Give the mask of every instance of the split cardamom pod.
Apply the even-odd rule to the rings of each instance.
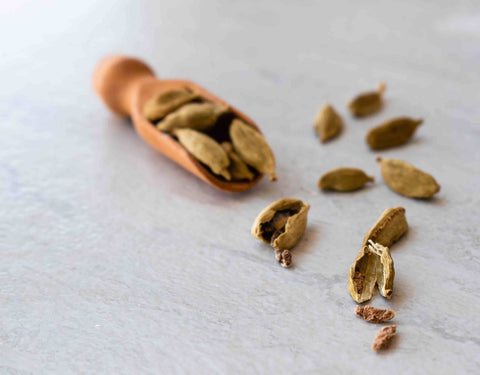
[[[394,191],[405,196],[415,198],[429,198],[439,191],[440,187],[434,178],[429,174],[416,168],[412,165],[402,160],[386,158],[384,159],[378,157],[376,161],[380,163],[381,172],[385,183]]]
[[[383,104],[383,93],[386,87],[384,83],[380,83],[377,91],[364,93],[357,96],[348,103],[348,108],[353,115],[357,117],[362,117],[370,115],[377,112],[382,108]]]
[[[408,226],[405,214],[405,209],[402,207],[395,207],[386,209],[371,229],[366,234],[363,241],[362,246],[367,246],[370,240],[376,243],[378,243],[386,247],[389,247],[398,240],[406,233]]]
[[[230,165],[228,169],[230,173],[233,180],[247,180],[251,181],[256,176],[252,173],[248,167],[239,156],[235,153],[233,149],[233,145],[229,142],[222,142],[221,145],[224,150],[230,158]]]
[[[255,129],[253,127],[238,119],[234,119],[230,125],[229,134],[235,151],[245,163],[257,170],[258,172],[268,174],[271,181],[277,180],[277,177],[275,173],[275,160],[272,149],[270,147],[263,136]]]
[[[318,183],[318,187],[323,190],[332,190],[345,192],[346,191],[352,191],[360,188],[368,182],[373,182],[374,178],[365,174],[362,170],[356,168],[344,167],[340,167],[335,169],[334,169],[327,172],[321,177]]]
[[[314,123],[314,127],[322,143],[330,139],[336,137],[341,131],[343,126],[343,122],[341,118],[338,114],[330,104],[325,104],[318,113]]]
[[[307,216],[310,206],[309,204],[304,204],[301,200],[284,198],[277,201],[271,204],[261,211],[255,220],[252,227],[251,232],[254,237],[261,240],[266,243],[270,244],[275,250],[287,250],[295,246],[298,241],[303,234],[305,230],[307,222]]]
[[[143,115],[150,121],[156,121],[162,118],[181,107],[183,105],[199,98],[199,95],[185,89],[181,89],[179,90],[169,90],[153,97],[145,105]]]
[[[405,117],[399,117],[388,120],[373,128],[367,133],[366,140],[370,148],[377,150],[398,146],[407,143],[413,135],[418,126],[423,122],[422,118],[417,120]]]
[[[230,164],[230,160],[226,153],[219,143],[218,143],[212,138],[207,135],[192,129],[185,128],[183,129],[175,129],[174,134],[178,139],[179,143],[197,159],[211,169],[211,171],[215,174],[223,176],[226,180],[230,180],[231,176],[228,170]]]
[[[393,283],[395,274],[393,262],[388,248],[376,243],[369,241],[369,245],[362,248],[349,270],[348,279],[348,290],[353,299],[357,302],[361,303],[371,299],[376,284],[381,295],[390,299],[393,293]]]
[[[228,107],[213,103],[189,103],[191,104],[186,104],[177,110],[169,114],[161,121],[157,124],[157,128],[162,131],[172,133],[175,129],[186,128],[192,129],[200,131],[205,131],[213,127],[220,116],[228,111]]]

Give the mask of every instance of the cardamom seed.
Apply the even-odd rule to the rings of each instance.
[[[357,117],[363,117],[378,112],[381,108],[383,104],[383,93],[386,87],[384,83],[380,83],[377,91],[364,93],[357,96],[348,103],[348,108],[353,115]]]
[[[372,350],[375,351],[387,349],[392,341],[394,336],[396,332],[396,325],[390,325],[392,326],[387,326],[382,328],[377,334],[375,338],[372,346]]]
[[[357,302],[361,303],[371,299],[376,284],[381,295],[389,299],[391,298],[393,292],[394,268],[393,261],[388,248],[376,243],[369,241],[369,245],[362,248],[356,258],[349,270],[348,279],[348,290],[353,299]]]
[[[291,266],[292,260],[292,256],[289,250],[275,250],[275,257],[278,262],[285,268],[289,268]]]
[[[381,172],[385,183],[394,191],[405,196],[415,198],[429,198],[439,191],[440,187],[434,178],[429,174],[416,168],[412,165],[402,160],[386,158],[384,159],[378,157],[376,161],[380,163]]]
[[[341,118],[338,114],[330,104],[325,104],[318,113],[314,123],[314,127],[322,143],[330,139],[336,137],[341,131],[343,126],[343,122]]]
[[[263,136],[256,130],[253,127],[238,119],[234,119],[230,126],[229,132],[235,151],[245,163],[257,170],[258,172],[268,174],[271,181],[277,180],[277,177],[275,173],[275,160],[272,149],[270,147]]]
[[[405,209],[402,207],[395,207],[386,209],[371,229],[366,234],[363,241],[362,246],[367,246],[370,240],[376,243],[378,243],[384,246],[389,247],[398,240],[406,233],[408,226],[405,214]]]
[[[175,129],[186,128],[192,129],[200,131],[205,131],[213,127],[220,116],[228,111],[228,107],[213,103],[189,103],[191,104],[186,104],[177,110],[169,114],[161,121],[157,124],[157,128],[162,131],[172,133]]]
[[[394,318],[396,314],[396,312],[392,310],[386,309],[379,309],[372,306],[356,306],[355,310],[355,314],[363,318],[365,321],[373,323],[382,323],[390,320]]]
[[[222,142],[221,145],[224,150],[230,158],[230,165],[228,169],[231,175],[233,180],[247,180],[251,181],[255,176],[248,167],[239,156],[235,153],[233,149],[233,145],[229,142]]]
[[[211,171],[215,174],[223,176],[226,180],[230,180],[231,176],[228,170],[230,164],[230,160],[222,147],[211,137],[195,130],[185,128],[183,129],[175,129],[174,134],[178,139],[179,143],[197,159],[211,169]]]
[[[261,240],[266,243],[270,244],[274,249],[281,250],[288,250],[295,246],[298,241],[303,234],[305,230],[307,222],[307,216],[310,206],[309,204],[304,204],[301,200],[285,198],[277,201],[271,204],[261,211],[255,220],[252,227],[251,232],[254,237]]]
[[[366,140],[370,148],[377,150],[398,146],[407,143],[413,135],[418,126],[424,121],[421,119],[416,120],[406,117],[399,117],[388,120],[373,128],[367,133]]]
[[[146,104],[144,108],[144,116],[150,121],[156,121],[164,117],[179,108],[183,105],[199,98],[199,95],[185,89],[181,89],[179,90],[170,90],[157,95],[150,99]]]
[[[373,182],[374,178],[365,174],[362,170],[356,168],[344,167],[340,167],[335,169],[334,169],[327,172],[321,177],[318,183],[318,187],[323,190],[332,190],[345,192],[346,191],[352,191],[360,188],[368,182]]]

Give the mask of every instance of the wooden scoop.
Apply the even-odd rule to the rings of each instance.
[[[94,88],[110,110],[117,114],[131,117],[136,131],[148,144],[168,157],[198,177],[219,190],[232,193],[245,191],[259,182],[263,175],[258,173],[252,181],[244,182],[238,182],[226,181],[213,174],[197,160],[181,145],[169,135],[160,131],[149,121],[143,115],[143,109],[147,101],[153,97],[166,91],[177,89],[188,89],[208,101],[227,106],[234,115],[259,130],[257,125],[247,116],[224,101],[194,83],[184,80],[160,80],[156,78],[152,69],[143,62],[134,58],[123,56],[110,56],[101,61],[94,72]]]

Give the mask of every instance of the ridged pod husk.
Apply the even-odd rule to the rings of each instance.
[[[271,204],[261,211],[255,220],[252,226],[251,232],[254,237],[261,240],[266,243],[270,244],[275,249],[291,249],[298,241],[303,234],[307,224],[307,217],[310,205],[302,202],[301,200],[285,198],[277,201]]]
[[[320,138],[321,142],[325,142],[330,139],[338,135],[341,131],[343,126],[343,122],[341,118],[338,114],[330,104],[325,104],[318,113],[314,123],[314,128]]]
[[[150,121],[155,121],[160,119],[179,108],[183,105],[199,98],[199,95],[185,89],[178,90],[171,90],[155,96],[146,103],[143,112],[145,117]]]
[[[230,164],[230,160],[226,153],[219,143],[218,143],[212,138],[202,133],[192,129],[175,129],[174,134],[178,139],[179,143],[193,155],[198,160],[210,168],[213,173],[222,176],[227,180],[231,180],[231,176],[228,170]]]
[[[171,133],[176,129],[187,128],[201,131],[205,131],[213,127],[220,116],[228,111],[228,107],[213,103],[192,103],[184,105],[177,110],[169,114],[161,121],[156,125],[159,130]]]
[[[272,149],[270,147],[263,136],[255,129],[253,127],[238,119],[234,119],[230,125],[229,134],[235,151],[245,163],[249,165],[261,173],[268,174],[271,181],[277,180],[277,177],[275,173],[275,160]]]
[[[381,295],[389,299],[391,298],[393,291],[393,283],[395,275],[393,261],[391,257],[389,249],[379,244],[374,244],[372,242],[367,246],[363,246],[349,270],[348,279],[348,290],[353,299],[357,302],[360,303],[370,300],[373,295],[376,284]]]
[[[233,146],[230,142],[222,142],[221,145],[224,150],[230,158],[230,165],[228,169],[230,173],[233,180],[247,180],[251,181],[255,177],[254,173],[252,173],[248,167],[234,151]]]
[[[378,156],[377,161],[380,165],[382,175],[385,182],[393,191],[405,196],[415,198],[429,198],[439,191],[440,187],[434,178],[429,174],[416,168],[412,165],[402,160],[387,158],[383,159]]]
[[[382,108],[383,104],[383,93],[386,87],[384,83],[380,83],[377,90],[378,91],[363,93],[357,96],[348,103],[348,108],[353,115],[357,117],[362,117],[370,115],[377,112]]]
[[[387,247],[389,247],[398,240],[406,233],[408,226],[405,213],[405,209],[402,207],[393,207],[385,210],[377,221],[365,236],[363,241],[362,246],[367,246],[369,240]]]
[[[374,178],[365,174],[362,170],[356,168],[344,167],[341,167],[334,169],[327,172],[321,177],[318,183],[318,187],[323,190],[332,190],[344,192],[356,190],[364,186],[368,182],[373,182]]]
[[[403,145],[409,141],[417,128],[423,121],[422,119],[413,119],[406,117],[399,117],[388,120],[373,128],[367,133],[366,140],[370,148],[377,150]]]

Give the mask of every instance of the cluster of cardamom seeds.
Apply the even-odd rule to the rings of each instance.
[[[177,89],[160,93],[149,100],[146,104],[143,111],[144,116],[161,131],[169,134],[173,137],[197,160],[205,166],[217,177],[229,181],[250,181],[260,174],[268,174],[271,180],[276,180],[275,167],[275,159],[272,150],[261,133],[252,125],[235,116],[229,107],[209,101],[198,94],[186,89]]]
[[[390,189],[404,196],[415,198],[430,198],[440,190],[440,186],[431,175],[402,160],[376,158],[380,165],[381,173],[385,182]],[[415,119],[407,117],[397,117],[386,121],[368,131],[366,137],[366,142],[372,150],[382,150],[402,145],[408,142],[413,136],[417,128],[423,121],[422,119]],[[318,186],[321,190],[350,191],[356,190],[362,187],[368,182],[373,182],[374,178],[367,175],[361,169],[346,167],[340,167],[327,172],[319,179]],[[330,104],[326,104],[319,111],[314,123],[314,128],[323,143],[337,136],[342,130],[344,125],[341,117]],[[348,109],[354,117],[364,117],[378,112],[383,106],[383,94],[385,90],[385,84],[381,83],[376,91],[363,93],[352,99],[348,104]]]

